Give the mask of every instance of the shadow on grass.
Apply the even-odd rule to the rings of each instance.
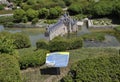
[[[60,75],[60,68],[44,68],[40,69],[41,76],[42,75]]]

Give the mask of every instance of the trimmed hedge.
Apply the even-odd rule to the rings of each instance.
[[[75,49],[83,47],[83,42],[82,38],[72,38],[72,40],[71,38],[69,42],[70,44],[69,49],[72,50],[70,49]]]
[[[0,54],[4,53],[8,54],[13,55],[14,51],[14,45],[13,44],[14,40],[12,39],[11,38],[10,33],[6,32],[1,32],[0,35]]]
[[[21,82],[21,80],[20,71],[19,64],[16,58],[13,58],[15,57],[7,54],[0,54],[0,82]]]
[[[52,51],[63,51],[68,49],[69,47],[69,41],[68,41],[64,39],[55,39],[49,42],[49,50]]]
[[[48,42],[44,40],[40,40],[36,42],[36,46],[38,50],[38,48],[41,49],[49,49],[48,46],[49,48]]]
[[[48,50],[53,52],[54,51],[63,51],[73,49],[81,48],[83,45],[83,40],[80,38],[75,38],[67,39],[60,37],[58,37],[54,39],[47,43],[46,41],[41,40],[36,43],[37,49],[48,49]]]
[[[45,61],[46,55],[49,51],[45,50],[44,50],[40,49],[42,50],[32,51],[28,51],[28,50],[23,52],[26,54],[21,54],[19,60],[20,67],[21,69],[25,69],[29,67],[34,67],[38,66],[43,65]]]
[[[115,55],[113,56],[105,56],[97,58],[92,59],[88,59],[81,61],[78,62],[73,65],[69,74],[67,75],[69,76],[64,77],[62,81],[63,82],[119,82],[120,80],[120,55]],[[73,79],[68,79],[71,78]]]
[[[16,33],[12,35],[13,40],[14,38],[14,43],[12,43],[16,46],[14,47],[18,49],[24,48],[27,48],[31,46],[31,45],[30,41],[29,36],[26,35],[21,33]]]

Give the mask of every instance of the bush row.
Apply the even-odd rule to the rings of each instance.
[[[27,48],[31,46],[31,45],[30,41],[29,36],[26,35],[21,33],[14,33],[14,35],[13,33],[11,37],[14,39],[13,45],[14,43],[15,47],[15,48],[19,49],[23,48]]]
[[[8,32],[2,32],[0,33],[0,39],[1,41],[4,40],[4,42],[1,42],[1,45],[3,45],[3,47],[1,46],[1,49],[5,49],[5,47],[8,47],[10,45],[11,47],[9,47],[10,50],[11,48],[21,49],[21,48],[27,48],[31,46],[29,37],[26,35],[21,33],[14,33],[14,34],[12,34]],[[3,43],[5,43],[6,45],[3,45]],[[14,46],[14,47],[11,46]],[[4,37],[3,36],[4,36]],[[6,41],[6,42],[5,42]],[[12,45],[13,44],[13,45]]]
[[[20,70],[19,65],[17,59],[10,55],[6,54],[0,54],[0,82],[21,82]]]
[[[26,10],[20,9],[16,9],[13,14],[15,14],[13,16],[15,20],[15,22],[24,22],[25,23],[29,21],[32,21],[33,24],[38,22],[39,18],[42,19],[46,18],[49,19],[55,19],[59,17],[62,13],[63,11],[61,7],[53,7],[55,8],[46,9],[48,8],[43,8],[38,10],[30,9]]]
[[[115,15],[119,16],[120,11],[119,13],[120,4],[119,0],[118,1],[114,1],[114,0],[113,1],[109,0],[101,0],[97,2],[94,1],[96,0],[91,1],[93,0],[88,0],[90,1],[86,0],[82,1],[83,0],[76,0],[76,2],[75,2],[72,0],[70,0],[71,2],[70,6],[68,8],[69,13],[72,15],[81,14],[85,14],[89,16],[89,17],[93,16],[94,17],[101,17],[109,15],[112,15],[117,14]],[[106,4],[110,3],[109,4],[109,5]],[[113,13],[114,12],[115,12],[117,13]]]
[[[0,24],[3,24],[5,26],[10,26],[10,22],[12,24],[11,27],[13,24],[14,19],[13,16],[3,16],[1,17],[0,18]]]
[[[49,42],[42,40],[38,41],[37,43],[36,41],[36,45],[37,49],[48,49],[50,51],[62,51],[74,49],[81,48],[83,45],[83,40],[81,38],[77,38],[67,39],[63,38],[59,37],[61,38],[56,38],[52,40]]]
[[[73,65],[69,74],[65,77],[64,77],[62,82],[119,82],[120,80],[120,63],[119,65],[120,61],[120,56],[118,55],[114,55],[116,56],[107,57],[103,57],[92,59],[88,59],[81,61],[78,62]]]
[[[23,52],[25,54],[20,54],[19,62],[20,66],[21,69],[25,69],[29,67],[34,67],[39,66],[44,64],[45,62],[46,54],[49,52],[46,50],[44,50],[40,49],[42,50],[33,51],[29,51],[27,50]]]

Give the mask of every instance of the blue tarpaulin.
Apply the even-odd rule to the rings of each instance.
[[[54,53],[50,53],[46,55],[46,65],[52,67],[66,67],[68,65],[69,59],[69,52],[56,52]]]

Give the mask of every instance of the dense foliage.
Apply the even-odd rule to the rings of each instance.
[[[26,50],[26,51],[20,53],[19,64],[20,64],[20,68],[23,69],[30,67],[34,67],[39,66],[44,64],[45,62],[46,54],[49,52],[46,50],[41,50],[43,49],[35,51],[30,51]]]
[[[18,10],[15,10],[13,14],[15,14],[13,16],[16,22],[21,22],[23,17],[25,16],[25,11],[21,9],[16,9]]]
[[[0,24],[4,24],[2,25],[7,26],[8,24],[9,23],[14,21],[14,20],[13,16],[7,16],[9,17],[3,16],[1,17],[0,18]]]
[[[80,4],[75,4],[75,3],[71,5],[70,5],[68,9],[68,12],[72,15],[73,15],[77,14],[82,13],[82,8]]]
[[[15,47],[15,48],[19,49],[23,48],[27,48],[31,46],[31,45],[30,41],[29,36],[26,35],[21,33],[15,33],[11,35],[12,39],[14,39],[13,45],[14,43]]]
[[[76,2],[75,2],[72,0],[69,1],[70,3],[70,7],[69,5],[68,10],[71,15],[80,14],[85,14],[89,16],[87,17],[92,17],[90,16],[95,17],[101,17],[111,15],[115,15],[119,16],[120,12],[120,5],[119,7],[120,1],[118,0],[114,1],[116,0],[100,0],[97,2],[94,1],[96,0],[76,0]],[[63,1],[68,2],[67,0],[65,0]],[[109,6],[108,4],[109,2]]]
[[[45,40],[40,40],[36,42],[36,45],[37,49],[49,49],[49,46],[47,41]]]
[[[30,8],[26,11],[22,9],[16,9],[14,12],[14,16],[13,14],[14,20],[14,22],[22,22],[26,23],[28,21],[35,21],[35,23],[39,21],[36,21],[36,19],[39,20],[38,18],[44,18],[53,19],[57,18],[61,15],[63,10],[62,9],[61,7],[57,6],[56,7],[48,9],[47,8],[43,8],[38,10],[35,10]]]
[[[52,40],[49,42],[43,41],[45,40],[40,40],[36,43],[37,49],[48,49],[50,51],[62,51],[74,49],[81,48],[83,45],[83,40],[80,38],[75,38],[67,39],[60,37],[56,37],[56,38]]]
[[[28,12],[29,9],[29,13],[26,13],[27,20],[28,18],[30,21],[34,18],[46,18],[53,19],[58,18],[62,13],[61,14],[62,10],[63,7],[63,11],[65,7],[69,9],[67,10],[70,14],[71,15],[77,15],[81,14],[86,15],[86,16],[91,18],[92,17],[99,17],[108,16],[113,15],[111,16],[117,15],[115,16],[120,16],[119,13],[120,15],[120,1],[118,0],[114,1],[116,0],[99,0],[97,3],[96,0],[74,0],[76,1],[72,0],[33,0],[35,1],[27,0],[20,0],[16,2],[21,8],[21,10],[20,8],[17,15],[16,13],[17,11],[15,10],[14,16],[16,20],[16,22],[22,21],[23,23],[22,19],[23,20],[21,17],[24,13],[24,11],[26,11]],[[33,13],[33,11],[36,11],[34,13]],[[34,14],[35,13],[36,12],[38,13]],[[108,4],[109,2],[109,6]],[[20,17],[21,19],[19,19]],[[22,12],[19,12],[20,11]],[[32,16],[32,19],[31,18]]]
[[[19,65],[17,59],[10,55],[6,54],[0,54],[0,82],[21,82],[20,70]]]
[[[5,53],[13,55],[14,51],[14,45],[13,44],[14,40],[10,38],[12,37],[8,34],[10,33],[3,32],[1,33],[0,34],[0,53]]]
[[[88,59],[81,61],[78,62],[74,64],[71,68],[71,70],[69,74],[65,77],[64,77],[62,82],[94,82],[92,81],[99,82],[119,82],[120,80],[120,57],[119,55],[115,55],[113,56],[105,56],[97,58],[92,59]]]
[[[65,39],[61,38],[59,39],[53,39],[53,40],[49,42],[49,50],[52,51],[64,51],[68,49],[69,47],[69,41]]]
[[[0,48],[0,52],[2,53],[6,53],[4,52],[8,53],[9,51],[9,55],[11,53],[12,54],[13,53],[15,48],[17,49],[26,48],[30,47],[31,45],[30,41],[29,36],[26,35],[21,33],[16,33],[12,34],[8,32],[1,32],[0,35],[0,46],[1,44]]]
[[[2,5],[0,5],[0,10],[3,10],[4,8],[4,6]]]

